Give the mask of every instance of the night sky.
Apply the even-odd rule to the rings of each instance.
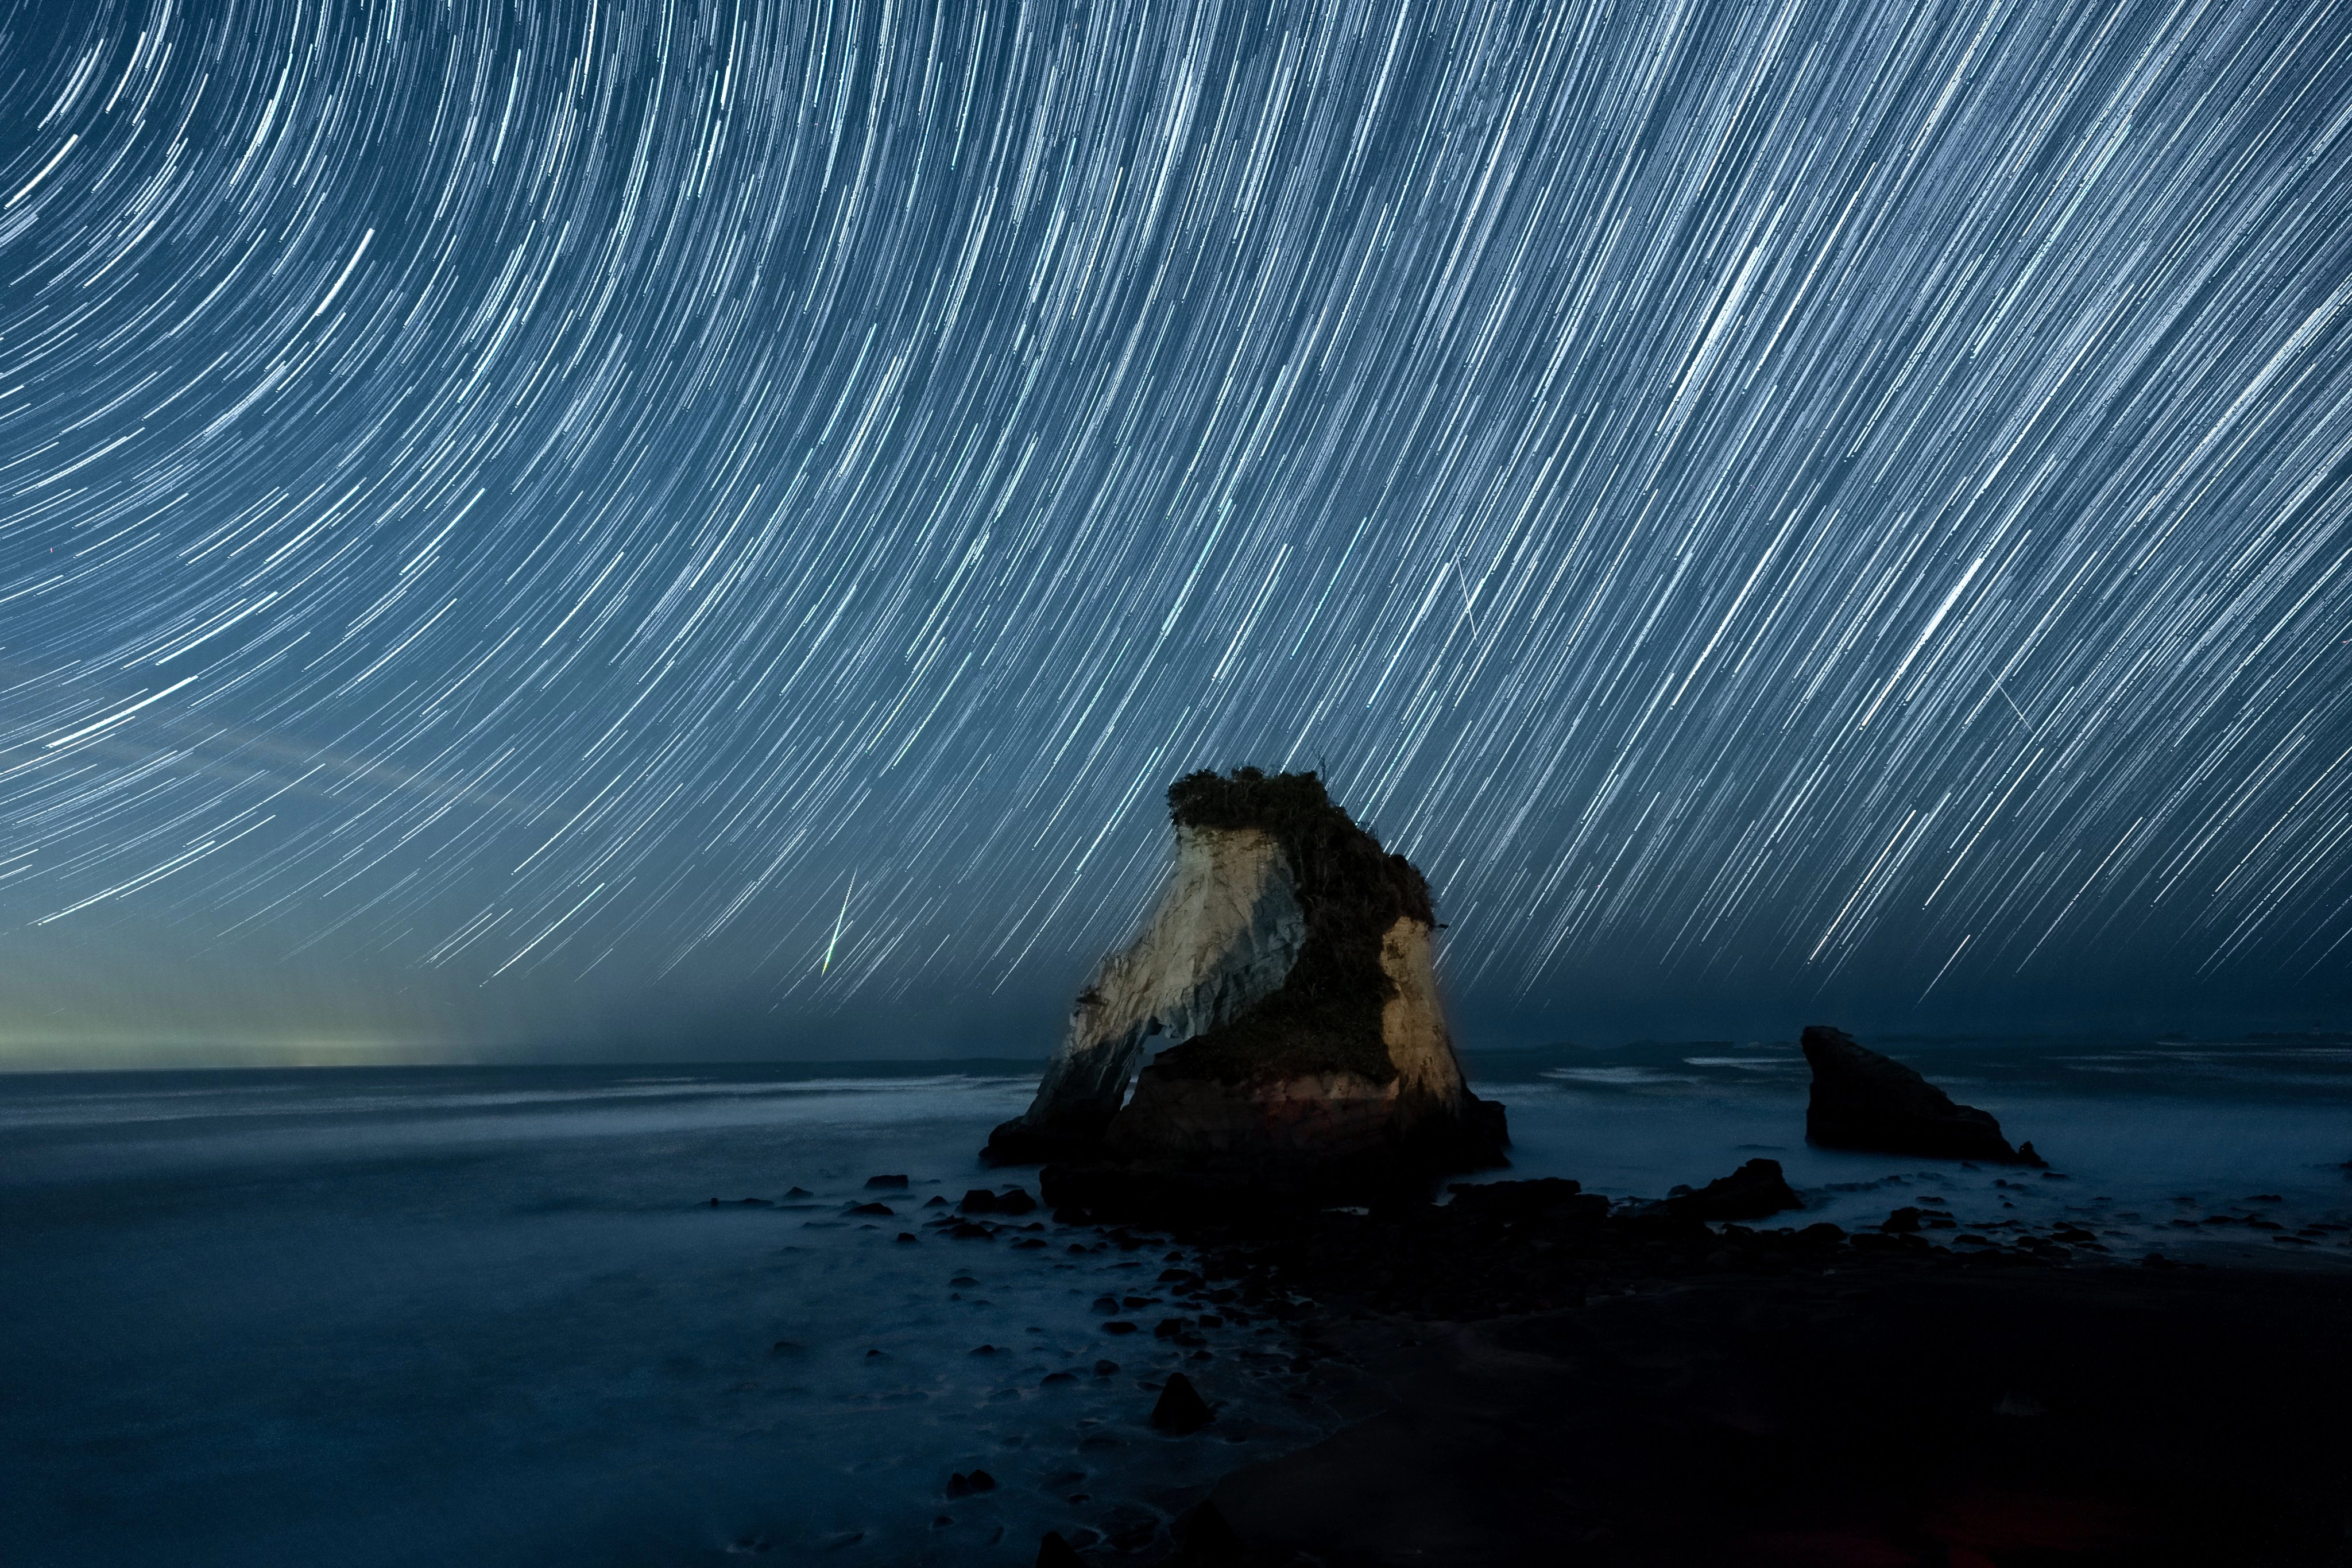
[[[18,4],[0,22],[0,1046],[101,1065],[208,1041],[332,1061],[404,1051],[1042,1053],[1087,965],[1146,908],[1168,851],[1164,786],[1199,766],[1320,768],[1343,804],[1428,873],[1448,926],[1443,974],[1469,1042],[1735,1030],[2345,1024],[2352,995],[2352,3],[1610,4],[682,3]]]

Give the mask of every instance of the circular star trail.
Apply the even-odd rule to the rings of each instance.
[[[310,1017],[484,1040],[730,1029],[779,1040],[897,1008],[946,1033],[1005,998],[1051,1011],[1150,898],[1166,843],[1160,789],[1196,766],[1310,767],[1438,889],[1453,995],[1474,1016],[1565,1019],[1605,1005],[1684,1016],[1937,1018],[2179,1007],[2340,1012],[2352,970],[2352,6],[2343,3],[1202,4],[198,2],[89,0],[0,10],[0,1033],[13,1039]]]

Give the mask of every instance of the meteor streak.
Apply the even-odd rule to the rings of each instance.
[[[821,967],[821,974],[829,973],[829,966],[844,927],[847,904],[854,891],[855,882],[853,877],[844,897],[833,933],[826,948]]]

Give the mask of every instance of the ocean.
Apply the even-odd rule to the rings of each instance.
[[[1286,1331],[1263,1315],[1228,1321],[1189,1346],[1150,1333],[1181,1250],[1024,1215],[991,1242],[925,1226],[971,1187],[1035,1186],[1034,1171],[989,1171],[975,1157],[987,1129],[1027,1103],[1036,1064],[965,1061],[829,1067],[475,1068],[28,1074],[0,1077],[0,1239],[7,1332],[0,1336],[0,1561],[14,1564],[687,1564],[759,1561],[1027,1565],[1047,1528],[1088,1542],[1166,1545],[1166,1517],[1218,1474],[1313,1440],[1360,1412],[1371,1392],[1295,1358]],[[1491,1178],[1569,1175],[1613,1197],[1660,1197],[1759,1156],[1780,1160],[1808,1207],[1772,1223],[1864,1225],[1924,1199],[1974,1233],[2071,1218],[2117,1258],[2352,1268],[2352,1040],[2313,1038],[2228,1041],[1875,1040],[2038,1145],[2053,1173],[1829,1153],[1802,1143],[1803,1064],[1789,1043],[1719,1041],[1471,1056],[1477,1089],[1510,1107],[1515,1164]],[[1181,1368],[1221,1410],[1205,1433],[1173,1438],[1147,1422],[1160,1382]],[[992,1489],[950,1490],[978,1469]]]

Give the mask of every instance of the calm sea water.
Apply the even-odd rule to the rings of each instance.
[[[1317,1437],[1344,1418],[1263,1322],[1212,1332],[1207,1360],[1144,1333],[1112,1339],[1094,1304],[1103,1294],[1156,1296],[1165,1249],[1125,1250],[1035,1215],[1045,1248],[946,1240],[914,1225],[925,1198],[1032,1176],[983,1170],[973,1156],[988,1127],[1027,1103],[1034,1068],[971,1063],[904,1068],[489,1069],[39,1075],[0,1078],[0,1242],[7,1332],[0,1336],[0,1560],[11,1563],[665,1564],[752,1561],[1027,1564],[1045,1528],[1139,1538],[1215,1474]],[[2116,1251],[2221,1257],[2265,1248],[2300,1267],[2352,1266],[2343,1230],[2271,1239],[2352,1214],[2352,1049],[2329,1041],[2210,1045],[1947,1043],[1901,1051],[2046,1153],[2066,1180],[1808,1150],[1801,1141],[1804,1074],[1792,1048],[1743,1042],[1475,1059],[1482,1090],[1511,1106],[1517,1176],[1570,1175],[1612,1196],[1657,1196],[1762,1154],[1781,1161],[1817,1217],[1855,1226],[1927,1193],[1972,1226],[2067,1217],[2095,1222]],[[1147,1426],[1159,1380],[1181,1365],[1223,1410],[1207,1435],[1170,1439]],[[909,1176],[889,1220],[846,1215],[877,1173]],[[2215,1213],[2270,1215],[2286,1232],[2173,1224]],[[1000,1483],[983,1497],[948,1497],[948,1477],[982,1467]]]

